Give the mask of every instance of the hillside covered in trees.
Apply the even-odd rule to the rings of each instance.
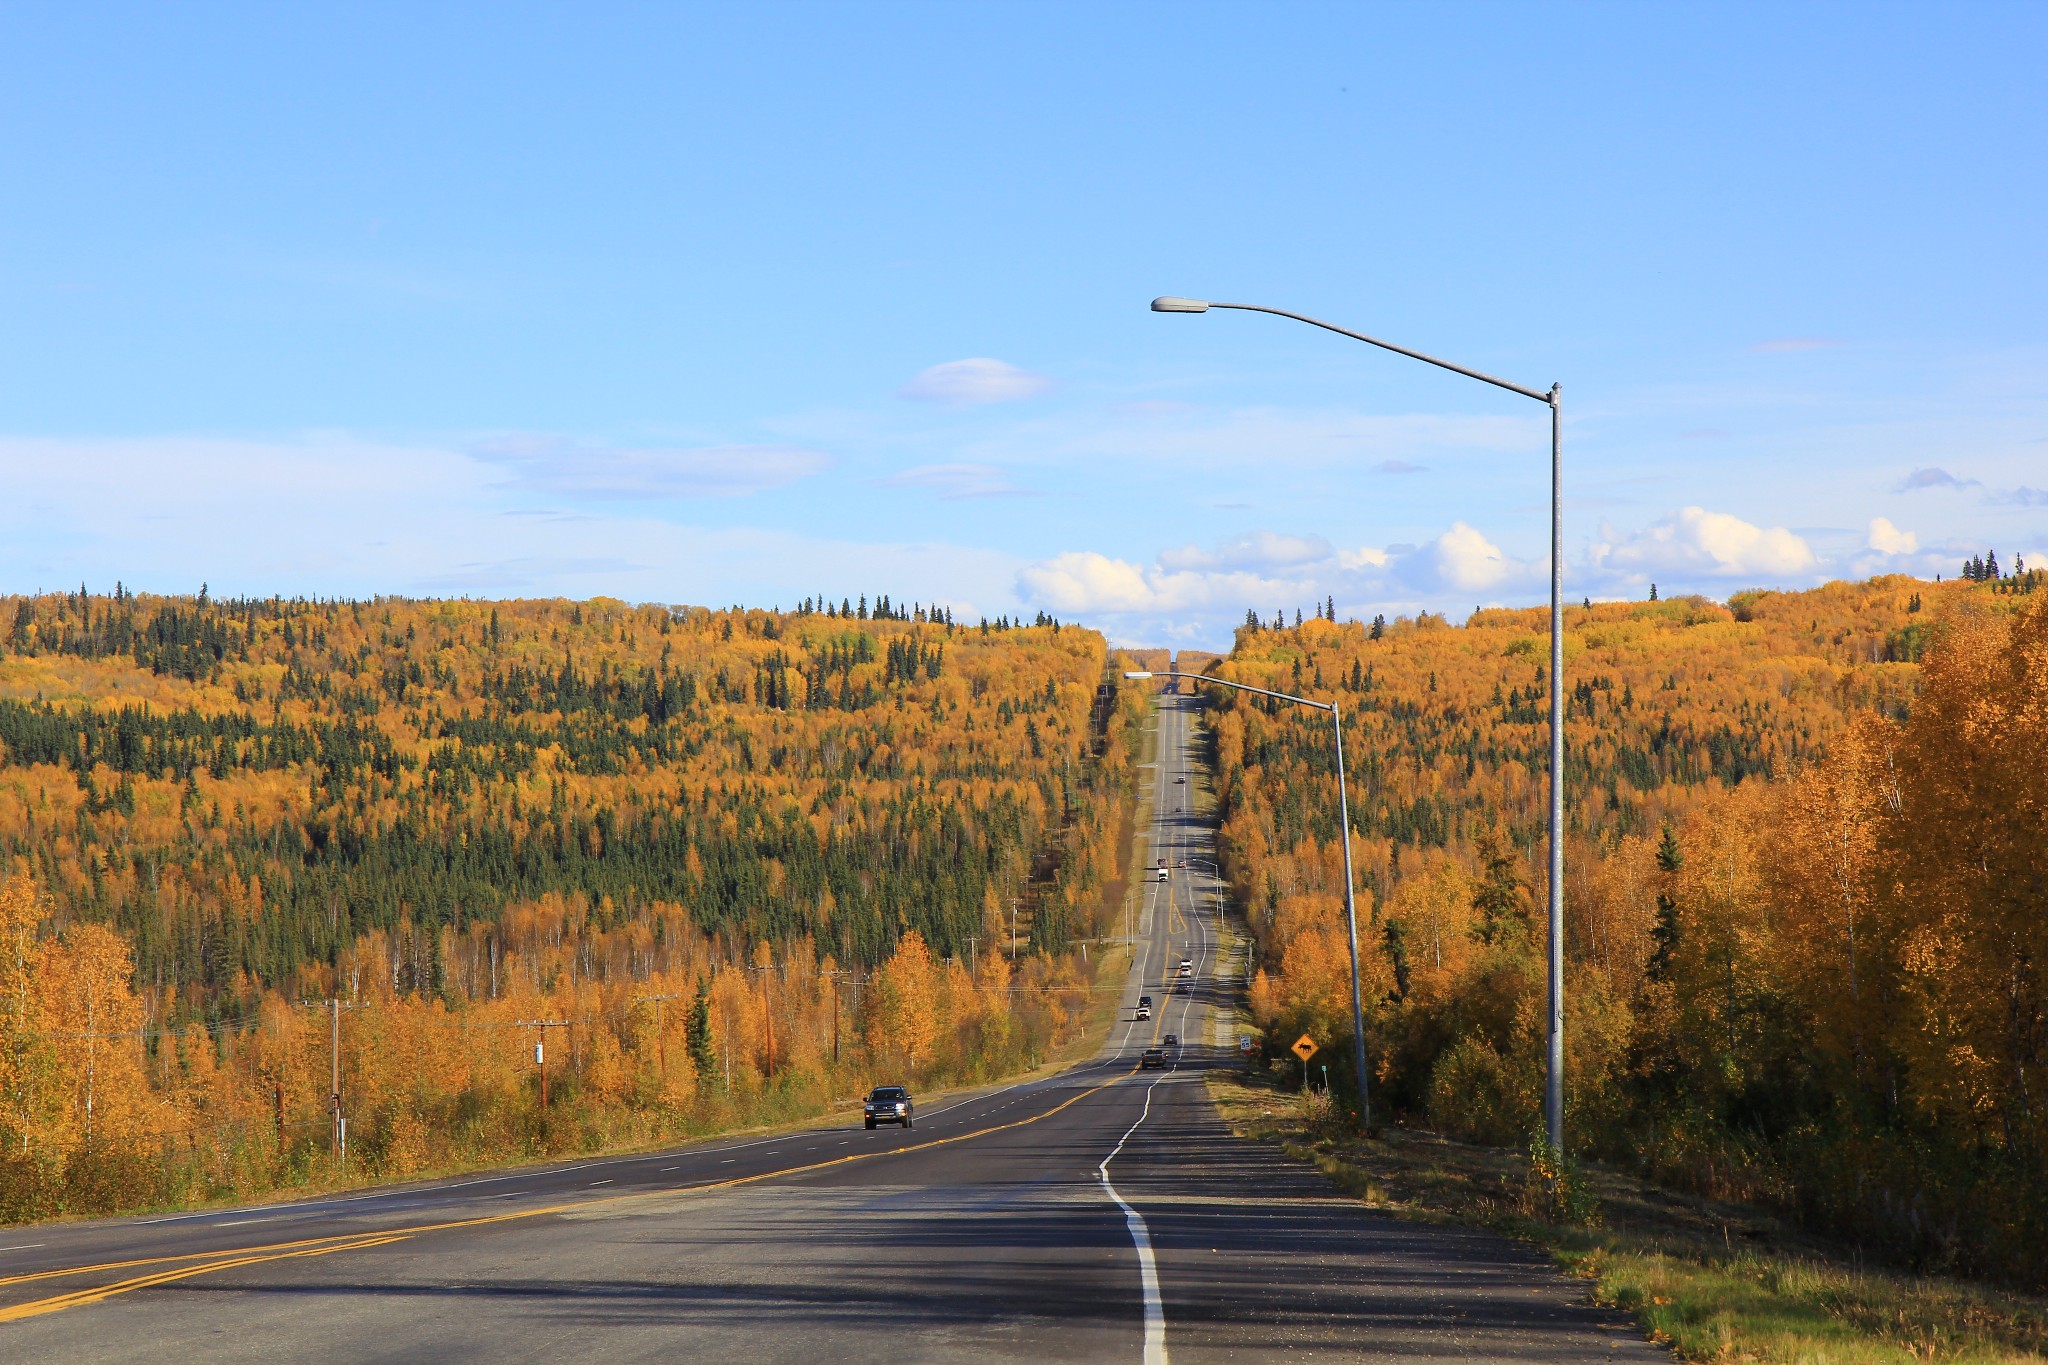
[[[2048,1278],[2048,600],[2039,571],[1937,584],[1892,578],[1791,593],[1585,606],[1567,611],[1567,1105],[1571,1147],[1715,1195],[1767,1203],[1915,1260],[2040,1284]],[[1450,1133],[1516,1144],[1538,1130],[1543,1069],[1547,612],[1482,610],[1459,628],[1437,619],[1243,628],[1221,676],[1339,702],[1344,708],[1375,1099]],[[1212,687],[1208,709],[1221,789],[1225,865],[1261,948],[1252,1004],[1276,1050],[1301,1032],[1349,1039],[1349,981],[1329,730],[1317,716]]]
[[[334,1171],[330,1070],[339,1065],[350,1170],[404,1174],[431,1166],[666,1136],[818,1106],[874,1077],[980,1077],[1025,1064],[1073,1034],[1085,982],[1070,949],[1116,892],[1138,698],[1118,688],[1101,636],[1051,621],[957,624],[943,611],[862,598],[780,612],[539,601],[308,602],[93,594],[0,599],[0,1215],[19,1217],[257,1188]]]

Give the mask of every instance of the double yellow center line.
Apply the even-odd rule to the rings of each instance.
[[[62,1268],[0,1278],[0,1287],[50,1279],[152,1266],[170,1267],[106,1284],[0,1308],[0,1324],[93,1304],[119,1295],[201,1275],[270,1262],[313,1257],[386,1245],[425,1233],[514,1221],[628,1202],[726,1189],[882,1157],[928,1150],[1038,1123],[1136,1073],[1136,1067],[1079,1092],[1042,1113],[948,1137],[877,1151],[855,1153],[818,1162],[694,1185],[610,1195],[487,1216],[364,1233],[345,1234],[222,1251],[210,1251]]]

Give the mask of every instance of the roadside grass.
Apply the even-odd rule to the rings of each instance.
[[[1676,1194],[1635,1177],[1592,1165],[1578,1170],[1587,1222],[1571,1223],[1556,1217],[1555,1200],[1526,1153],[1461,1143],[1422,1131],[1389,1125],[1370,1143],[1343,1132],[1325,1107],[1257,1071],[1212,1071],[1207,1086],[1223,1117],[1240,1138],[1277,1143],[1292,1158],[1312,1162],[1345,1193],[1400,1216],[1489,1227],[1543,1246],[1562,1269],[1589,1281],[1593,1300],[1632,1313],[1649,1339],[1670,1344],[1683,1360],[1811,1365],[1890,1365],[1894,1362],[2036,1362],[2048,1360],[2048,1299],[1864,1264],[1855,1251],[1805,1234],[1758,1210]]]

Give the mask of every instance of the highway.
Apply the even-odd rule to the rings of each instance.
[[[1168,882],[1147,882],[1119,1018],[1099,1055],[1054,1077],[930,1100],[908,1132],[832,1122],[793,1132],[314,1200],[181,1215],[0,1230],[0,1361],[736,1359],[766,1361],[1003,1359],[1173,1361],[1297,1359],[1566,1361],[1671,1359],[1528,1250],[1486,1233],[1394,1219],[1342,1198],[1313,1171],[1227,1133],[1207,1100],[1200,1073],[1235,1051],[1228,1007],[1245,966],[1217,959],[1219,898],[1208,832],[1194,817],[1194,698],[1161,696],[1153,849],[1175,864]],[[1169,1032],[1186,1040],[1168,1071],[1138,1071],[1138,1055]],[[1182,956],[1194,962],[1191,991],[1168,994]],[[1141,993],[1158,1006],[1150,1022],[1133,1017]]]

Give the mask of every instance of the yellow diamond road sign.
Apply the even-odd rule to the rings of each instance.
[[[1304,1034],[1293,1044],[1291,1049],[1305,1064],[1319,1050],[1318,1045],[1309,1035]]]

